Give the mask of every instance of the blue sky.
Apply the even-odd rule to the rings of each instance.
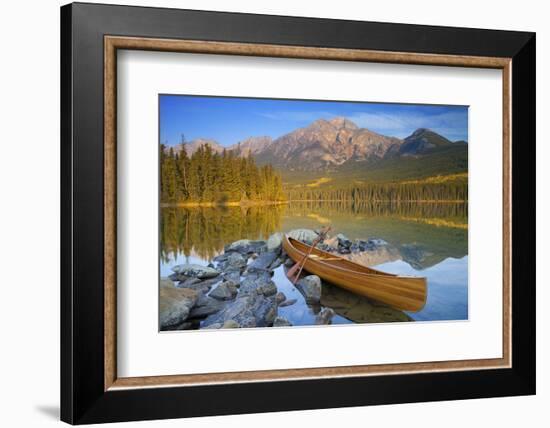
[[[464,106],[445,106],[321,101],[210,97],[179,95],[160,95],[160,143],[171,145],[179,143],[183,133],[187,142],[197,138],[213,139],[224,146],[229,146],[252,136],[268,136],[276,138],[321,118],[328,119],[339,116],[343,116],[353,121],[359,126],[381,134],[403,138],[409,135],[417,128],[429,128],[451,140],[468,140],[468,108]]]

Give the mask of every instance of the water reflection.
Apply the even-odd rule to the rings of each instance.
[[[224,246],[239,239],[267,239],[272,233],[300,228],[316,228],[324,224],[331,224],[335,233],[342,233],[352,239],[382,238],[389,244],[372,252],[361,254],[356,261],[392,273],[408,275],[419,275],[428,277],[428,299],[426,307],[416,314],[406,314],[328,284],[323,284],[321,305],[331,307],[337,313],[332,323],[355,323],[418,320],[468,319],[468,291],[467,282],[468,262],[467,221],[468,205],[459,203],[441,204],[418,203],[414,204],[359,204],[336,202],[305,202],[266,206],[232,207],[161,208],[161,240],[160,245],[161,275],[165,276],[176,262],[191,261],[206,264],[223,251]],[[279,290],[284,292],[288,299],[297,299],[296,304],[278,309],[280,314],[296,325],[312,325],[319,308],[308,306],[300,294],[286,278],[282,267],[275,271],[274,280]]]

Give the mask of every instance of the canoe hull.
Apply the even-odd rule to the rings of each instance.
[[[415,312],[421,310],[425,305],[427,294],[426,278],[418,277],[406,277],[385,273],[353,262],[341,257],[314,248],[312,252],[313,256],[306,259],[303,270],[316,275],[324,280],[349,291],[384,303],[401,310]],[[285,236],[283,240],[283,248],[291,259],[298,263],[302,261],[310,246],[301,242]]]

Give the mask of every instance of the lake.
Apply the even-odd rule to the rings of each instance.
[[[160,244],[160,277],[166,277],[172,273],[171,266],[182,263],[195,263],[206,265],[216,256],[223,253],[224,246],[240,239],[265,240],[274,232],[285,232],[299,228],[316,229],[325,225],[332,225],[332,234],[341,233],[352,239],[381,238],[388,244],[375,251],[361,254],[356,261],[390,273],[427,277],[428,293],[426,306],[417,313],[404,313],[323,282],[321,305],[308,305],[302,295],[286,277],[283,265],[274,270],[273,281],[288,299],[297,299],[294,305],[279,308],[279,315],[284,316],[294,325],[312,325],[318,312],[324,307],[331,307],[337,313],[332,320],[332,324],[408,321],[468,320],[468,205],[464,203],[383,203],[373,204],[336,201],[316,201],[264,206],[232,207],[161,207]]]

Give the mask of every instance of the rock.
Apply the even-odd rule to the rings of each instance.
[[[297,282],[296,287],[302,294],[305,298],[307,303],[319,303],[321,296],[321,281],[319,277],[315,275],[310,275],[301,279]]]
[[[223,301],[202,294],[198,299],[195,305],[191,310],[188,316],[189,319],[194,318],[203,318],[207,316],[215,313],[221,310],[225,305]]]
[[[213,261],[218,263],[223,262],[224,262],[228,259],[229,255],[229,253],[223,253],[213,258]]]
[[[189,277],[185,275],[176,273],[171,273],[173,274],[169,275],[169,279],[175,282],[179,281],[182,282],[188,279],[189,279]]]
[[[247,271],[251,272],[259,270],[268,270],[273,263],[277,257],[277,254],[272,252],[265,252],[261,254],[248,266]]]
[[[209,316],[203,321],[203,326],[207,326],[218,323],[222,324],[229,320],[235,321],[239,326],[244,328],[255,327],[261,327],[270,326],[277,315],[277,303],[272,299],[268,299],[262,295],[254,294],[248,294],[246,295],[237,297],[233,302],[227,304],[222,310],[215,314]]]
[[[243,269],[247,264],[247,259],[244,257],[238,252],[232,252],[228,255],[227,259],[224,264],[227,268],[234,269]]]
[[[375,247],[384,246],[388,245],[388,242],[382,239],[376,238],[372,238],[368,240],[369,244],[371,244],[375,246]]]
[[[338,246],[341,247],[346,248],[350,248],[352,244],[351,240],[344,235],[340,233],[336,235],[336,237],[338,242]]]
[[[188,278],[188,279],[182,282],[180,281],[177,285],[176,287],[181,288],[193,288],[193,286],[202,282],[200,279],[196,278]]]
[[[286,299],[286,295],[282,292],[277,292],[275,296],[275,301],[279,304],[285,301]]]
[[[186,320],[191,310],[198,298],[198,294],[195,290],[187,289],[188,288],[180,289],[173,287],[165,287],[160,287],[160,294],[159,298],[160,302],[159,315],[161,329],[164,329],[181,324]]]
[[[338,250],[339,253],[342,254],[350,254],[351,252],[352,251],[348,248],[343,247],[339,247]]]
[[[208,293],[211,288],[213,284],[219,282],[219,279],[201,280],[197,278],[190,278],[185,281],[179,283],[175,286],[178,288],[188,288],[196,291],[200,294]]]
[[[232,320],[228,320],[224,322],[221,328],[227,329],[230,328],[239,328],[240,326],[236,321]]]
[[[279,232],[276,232],[269,237],[267,241],[267,250],[273,252],[278,253],[280,252],[282,247],[282,243],[283,233]]]
[[[271,274],[266,271],[256,271],[252,272],[247,272],[240,284],[240,293],[244,295],[245,294],[257,294],[258,290],[267,285],[271,280]]]
[[[209,297],[220,300],[230,300],[234,298],[238,292],[236,284],[231,281],[225,281],[221,283],[209,293]]]
[[[279,307],[283,307],[290,306],[296,303],[297,299],[288,299],[284,301],[280,303],[279,302]]]
[[[318,235],[313,230],[307,229],[294,229],[288,233],[288,236],[308,244],[312,244],[313,241],[318,238]]]
[[[172,269],[176,274],[180,275],[184,275],[190,277],[202,279],[211,278],[217,277],[220,273],[219,271],[213,268],[196,264],[183,264],[172,267]]]
[[[291,259],[289,258],[284,262],[284,266],[287,267],[291,267],[296,263]]]
[[[277,288],[274,282],[270,280],[269,282],[264,285],[260,287],[258,287],[258,293],[260,293],[267,297],[270,296],[275,295],[277,292]]]
[[[278,316],[274,319],[273,323],[273,327],[277,327],[292,326],[292,322],[291,324],[286,318]]]
[[[161,278],[160,281],[160,287],[164,287],[173,288],[174,286],[174,282],[170,279],[165,278]]]
[[[268,299],[262,296],[258,296],[255,303],[253,312],[256,320],[256,325],[259,327],[264,327],[271,326],[273,322],[277,315],[278,309],[277,305],[274,299]]]
[[[335,313],[333,309],[329,308],[323,308],[316,316],[315,320],[315,324],[320,325],[325,325],[330,324]]]
[[[254,241],[246,239],[242,239],[234,242],[232,244],[225,246],[225,253],[232,252],[237,252],[243,254],[260,253],[267,249],[267,245],[265,241],[260,240]]]
[[[270,270],[274,270],[275,269],[283,264],[283,259],[280,257],[279,257],[275,259],[275,260],[269,267]]]
[[[221,324],[223,323],[216,323],[203,327],[201,328],[203,329],[221,329],[223,325]]]
[[[226,280],[231,281],[237,285],[237,287],[239,286],[241,278],[241,274],[240,269],[230,269],[223,272],[223,278]]]

